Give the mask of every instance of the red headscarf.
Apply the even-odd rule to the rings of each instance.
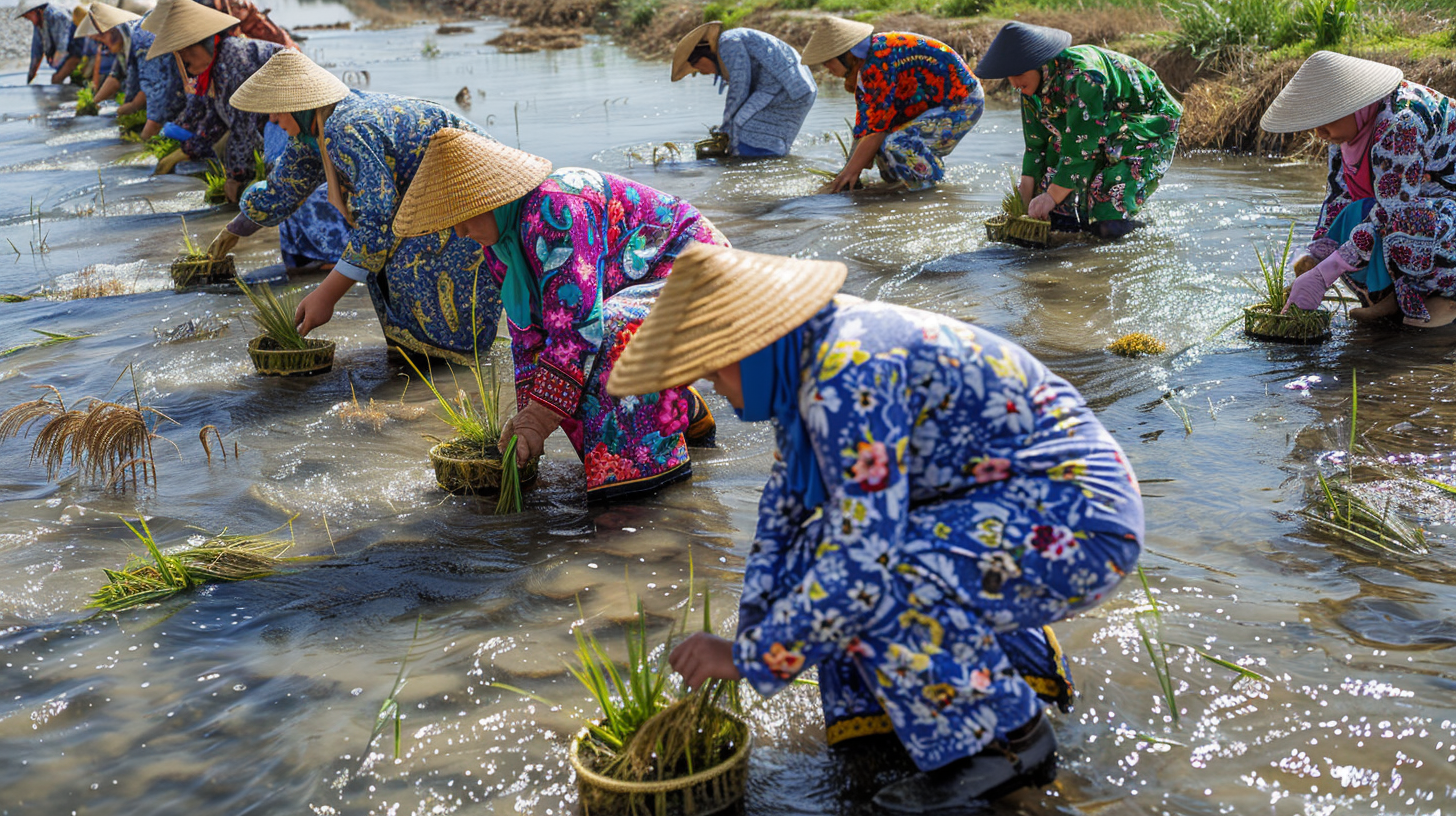
[[[1370,150],[1374,134],[1377,115],[1381,102],[1377,101],[1355,112],[1356,135],[1339,146],[1342,160],[1342,171],[1347,190],[1353,200],[1374,197],[1374,192],[1370,158]]]

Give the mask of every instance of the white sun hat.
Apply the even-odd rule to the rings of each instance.
[[[1404,76],[1400,68],[1373,61],[1327,51],[1318,51],[1308,58],[1262,116],[1260,123],[1263,130],[1273,133],[1286,133],[1308,130],[1331,123],[1355,112],[1387,96],[1398,87]]]

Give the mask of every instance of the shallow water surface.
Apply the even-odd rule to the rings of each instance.
[[[250,371],[242,296],[223,289],[173,293],[165,268],[181,240],[179,213],[205,242],[231,215],[203,205],[197,178],[153,178],[103,120],[73,118],[70,89],[29,86],[13,71],[0,77],[0,234],[15,250],[0,259],[0,292],[27,294],[91,285],[126,294],[0,304],[0,351],[34,339],[36,328],[91,336],[0,357],[0,408],[36,397],[35,385],[55,385],[68,400],[129,394],[132,367],[141,401],[164,412],[157,488],[119,495],[69,475],[52,485],[18,439],[0,447],[0,813],[403,813],[573,812],[576,802],[564,748],[587,701],[563,668],[578,618],[614,648],[639,596],[659,638],[680,618],[691,572],[726,627],[772,444],[768,428],[739,424],[719,399],[719,449],[695,454],[694,479],[639,502],[589,512],[580,501],[581,467],[563,440],[554,437],[526,515],[502,518],[435,489],[424,452],[445,427],[426,412],[428,395],[388,355],[361,287],[319,333],[340,344],[335,371],[309,380],[263,380]],[[1420,512],[1433,541],[1429,556],[1393,558],[1325,540],[1298,521],[1321,463],[1333,473],[1348,437],[1352,372],[1359,370],[1360,463],[1381,461],[1452,483],[1452,332],[1356,327],[1337,317],[1333,341],[1312,348],[1252,344],[1221,328],[1249,298],[1240,279],[1255,268],[1252,246],[1281,235],[1292,218],[1306,235],[1321,198],[1320,169],[1246,158],[1180,158],[1146,213],[1150,226],[1123,243],[1025,251],[986,243],[980,223],[995,210],[1021,146],[1016,113],[993,109],[953,156],[947,184],[919,196],[856,200],[807,197],[821,182],[805,168],[837,169],[851,98],[827,84],[791,158],[753,163],[653,162],[653,144],[689,146],[722,111],[708,80],[667,83],[666,65],[638,62],[604,41],[566,52],[505,56],[482,44],[504,26],[484,20],[471,33],[436,35],[433,28],[308,32],[307,52],[362,87],[458,104],[501,140],[569,164],[629,175],[695,202],[742,249],[846,260],[850,292],[970,318],[1019,341],[1079,386],[1126,448],[1148,495],[1146,575],[1158,603],[1176,711],[1170,711],[1135,624],[1149,601],[1135,577],[1101,609],[1057,627],[1083,692],[1075,713],[1054,717],[1066,761],[1055,788],[1013,795],[1007,807],[1023,813],[1448,814],[1456,797],[1456,601],[1448,535],[1455,514],[1439,490],[1404,478],[1374,487],[1405,512]],[[119,519],[141,511],[163,544],[180,544],[199,529],[257,533],[291,522],[297,554],[321,557],[281,576],[200,590],[184,600],[114,616],[84,617],[87,594],[139,547]],[[757,814],[866,812],[853,767],[825,749],[815,691],[800,686],[754,709],[757,738],[747,811]],[[1103,351],[1107,342],[1135,329],[1165,340],[1169,354],[1130,362]],[[279,260],[270,230],[240,245],[240,269],[265,276]],[[232,321],[219,337],[164,343],[158,336],[200,316]],[[274,14],[286,23],[331,21],[317,4],[286,5]],[[206,458],[196,436],[214,424],[231,456]],[[402,714],[398,750],[383,706],[393,693]],[[1243,679],[1199,652],[1248,667],[1266,679]],[[560,706],[530,701],[491,684],[518,685]]]

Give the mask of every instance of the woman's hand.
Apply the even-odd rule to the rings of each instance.
[[[1055,208],[1058,203],[1049,192],[1035,196],[1029,203],[1027,209],[1028,217],[1035,220],[1048,220],[1050,214]]]
[[[696,632],[676,647],[669,655],[669,662],[672,668],[680,674],[689,690],[696,689],[708,680],[715,679],[735,681],[742,678],[733,661],[733,650],[731,642],[707,632]]]
[[[837,193],[855,189],[858,185],[860,171],[856,170],[851,174],[851,169],[847,167],[820,190],[824,193]]]
[[[209,256],[215,260],[221,260],[234,248],[241,238],[224,227],[213,240],[207,250]]]
[[[562,419],[560,415],[540,402],[528,400],[526,406],[503,424],[498,446],[503,454],[513,436],[517,437],[516,456],[518,465],[524,465],[544,452],[544,441],[560,424]]]
[[[238,204],[244,185],[241,181],[234,179],[228,179],[224,185],[224,192],[227,199],[230,203]]]
[[[355,282],[334,269],[315,290],[303,298],[295,312],[294,321],[301,334],[306,335],[314,329],[328,322],[332,317],[336,304]]]

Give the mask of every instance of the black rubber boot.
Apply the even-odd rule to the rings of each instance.
[[[979,753],[933,771],[918,773],[907,779],[884,787],[874,797],[874,803],[887,813],[943,816],[972,813],[985,808],[989,802],[1025,787],[1043,787],[1055,781],[1057,765],[1056,738],[1050,723],[1039,711],[1035,720],[1022,729],[1024,735],[1005,741],[997,741]]]
[[[689,410],[689,426],[685,433],[686,442],[689,447],[706,448],[716,447],[716,423],[711,411],[702,396],[695,387],[689,386],[688,390],[692,403]]]
[[[1120,219],[1116,220],[1100,221],[1088,225],[1088,232],[1101,239],[1111,241],[1119,240],[1143,225],[1140,221],[1129,219]]]

